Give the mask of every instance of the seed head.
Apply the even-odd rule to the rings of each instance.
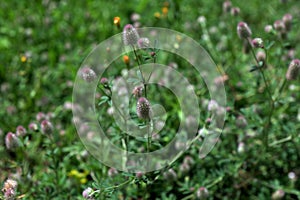
[[[249,38],[252,34],[251,30],[248,26],[247,23],[243,22],[239,22],[238,26],[237,27],[237,32],[238,34],[241,39],[245,39]]]
[[[138,38],[139,40],[139,35],[137,31],[131,24],[127,24],[127,26],[126,24],[123,30],[123,41],[125,45],[133,45],[137,44]]]
[[[41,127],[42,133],[47,134],[51,134],[53,130],[53,126],[51,122],[47,120],[43,120],[41,123]]]
[[[6,146],[7,149],[12,151],[21,146],[21,142],[17,136],[13,133],[12,132],[8,132],[5,138],[5,142]]]
[[[288,72],[287,70],[286,76],[287,80],[296,80],[299,74],[300,70],[300,60],[298,59],[294,59],[294,61],[293,59],[289,65]]]
[[[144,97],[140,97],[137,102],[136,111],[139,118],[144,119],[149,119],[150,117],[150,107],[151,109],[149,101],[145,98]]]

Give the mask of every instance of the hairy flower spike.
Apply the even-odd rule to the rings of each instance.
[[[245,39],[249,38],[252,34],[251,30],[248,26],[247,23],[243,22],[239,22],[238,26],[237,27],[237,31],[238,35],[241,39]]]
[[[300,60],[298,59],[294,59],[294,61],[293,59],[289,65],[288,72],[287,70],[286,76],[287,80],[296,80],[299,74],[300,70]]]
[[[127,24],[127,26],[126,24],[123,30],[123,41],[125,45],[133,45],[137,44],[138,38],[139,40],[139,35],[137,31],[131,24]]]
[[[150,105],[149,101],[145,98],[144,97],[140,97],[137,102],[137,111],[136,111],[139,118],[144,119],[149,119],[150,117]]]
[[[274,23],[274,29],[279,32],[281,32],[281,33],[286,31],[286,28],[284,22],[281,20],[276,20]]]

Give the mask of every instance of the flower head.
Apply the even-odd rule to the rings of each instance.
[[[137,109],[136,111],[139,118],[144,119],[149,119],[150,117],[150,112],[151,106],[150,108],[150,103],[146,98],[142,97],[140,97],[137,102]]]
[[[237,31],[238,35],[241,39],[245,39],[249,38],[252,34],[252,32],[248,25],[246,24],[248,23],[243,22],[239,22],[237,27]]]
[[[208,188],[202,187],[201,187],[197,190],[196,195],[197,199],[204,199],[208,198],[209,194],[208,190],[206,189]]]
[[[293,17],[292,16],[291,14],[285,14],[282,19],[283,22],[285,26],[287,31],[291,30]]]
[[[17,186],[18,184],[15,180],[9,179],[7,179],[4,184],[2,191],[4,194],[5,199],[10,200],[11,200],[15,199]]]
[[[263,40],[260,38],[254,38],[251,43],[252,43],[252,46],[256,48],[264,48]]]
[[[21,142],[19,138],[16,136],[17,135],[11,132],[8,132],[5,138],[6,149],[7,148],[9,150],[14,150],[19,147],[21,146]]]
[[[120,27],[120,17],[116,16],[116,18],[115,16],[113,21],[114,25],[118,27],[119,29]]]
[[[300,70],[300,60],[298,59],[294,59],[294,61],[293,59],[289,65],[288,72],[287,70],[286,76],[287,80],[296,80],[299,74]]]
[[[51,134],[53,130],[53,126],[51,122],[47,120],[43,120],[41,123],[41,129],[44,134]]]
[[[140,49],[141,48],[148,48],[150,44],[150,42],[148,38],[139,38],[138,42],[137,43]]]
[[[125,45],[135,45],[137,42],[139,38],[139,35],[137,31],[131,24],[127,24],[127,26],[126,24],[123,30],[123,41]]]
[[[18,126],[16,129],[16,135],[19,136],[23,136],[27,133],[26,129],[22,126]]]
[[[95,80],[97,76],[96,75],[96,74],[92,69],[88,67],[85,67],[81,69],[80,72],[81,78],[87,82],[91,82]]]

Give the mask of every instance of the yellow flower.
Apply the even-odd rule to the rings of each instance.
[[[77,177],[79,173],[77,170],[74,169],[70,171],[68,175],[70,176],[74,176]]]
[[[21,57],[21,62],[24,63],[27,61],[27,57],[23,55]]]
[[[168,13],[168,7],[163,7],[162,10],[163,15],[166,16]]]
[[[130,60],[129,61],[129,56],[125,55],[124,54],[123,59],[124,62],[127,66],[129,64]]]
[[[87,179],[85,178],[81,178],[80,181],[81,184],[83,184],[87,183]]]
[[[115,16],[113,21],[114,25],[116,25],[119,29],[120,27],[120,17],[116,16],[116,18]]]
[[[154,18],[155,17],[159,19],[161,16],[162,15],[158,12],[155,12],[154,14]]]

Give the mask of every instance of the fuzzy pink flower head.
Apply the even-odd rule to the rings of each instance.
[[[282,19],[283,22],[285,26],[287,31],[291,30],[293,17],[292,16],[291,14],[285,14]]]
[[[51,122],[47,120],[43,120],[41,123],[41,127],[42,133],[47,134],[51,134],[53,131],[53,126]]]
[[[16,129],[16,135],[19,136],[25,136],[27,132],[25,128],[23,126],[19,125]]]
[[[85,67],[80,70],[80,74],[81,78],[87,82],[91,82],[94,81],[97,77],[96,73],[90,68],[89,67]]]
[[[90,199],[92,197],[90,195],[93,191],[93,189],[89,187],[85,189],[82,193],[82,197],[86,199]]]
[[[136,111],[139,118],[144,119],[149,119],[150,117],[150,110],[151,108],[150,103],[146,98],[142,97],[140,97],[137,102]]]
[[[8,132],[5,138],[5,141],[6,147],[8,150],[12,150],[12,151],[19,147],[20,145],[21,147],[21,142],[17,136],[13,133],[12,132]]]
[[[253,47],[256,48],[264,48],[263,40],[260,38],[254,38],[251,42]]]
[[[246,39],[250,37],[251,37],[252,33],[252,32],[248,25],[246,24],[248,23],[243,22],[239,22],[237,27],[237,31],[238,35],[241,39]]]
[[[281,20],[276,20],[273,25],[275,30],[282,33],[286,31],[286,27],[283,21]]]
[[[127,26],[126,24],[123,30],[123,41],[125,45],[133,45],[137,44],[138,38],[139,40],[139,35],[137,31],[131,24],[127,24]]]
[[[231,10],[231,15],[234,16],[238,16],[240,13],[240,8],[238,7],[233,7]]]
[[[271,25],[267,25],[264,27],[264,31],[267,33],[271,33],[273,30],[273,26]]]
[[[222,8],[223,6],[223,12],[225,13],[229,13],[231,11],[232,5],[231,1],[227,0],[225,0],[223,3]]]
[[[287,71],[286,76],[287,80],[296,80],[298,78],[300,71],[300,61],[299,59],[296,59],[292,60]]]
[[[38,125],[37,124],[32,122],[32,124],[31,122],[28,126],[29,130],[33,131],[37,131],[38,129]]]

